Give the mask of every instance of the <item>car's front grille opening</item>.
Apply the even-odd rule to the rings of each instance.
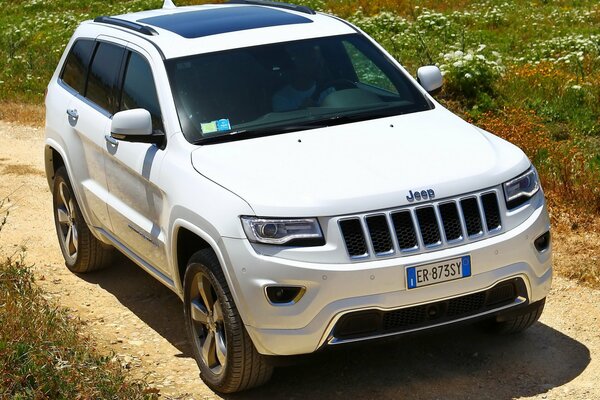
[[[344,220],[339,222],[346,246],[347,250],[351,257],[362,257],[367,255],[368,251],[363,232],[360,220],[357,217],[352,219]]]
[[[436,216],[433,207],[427,207],[423,208],[419,208],[416,212],[421,234],[425,245],[428,246],[438,245],[441,244],[441,240],[439,228]]]
[[[338,223],[351,260],[363,260],[372,257],[382,257],[413,252],[417,253],[431,251],[441,248],[460,245],[466,241],[477,241],[502,232],[502,221],[497,190],[489,190],[483,193],[467,195],[461,198],[446,200],[429,204],[418,204],[414,206],[372,214],[341,217]]]
[[[385,215],[367,216],[366,221],[373,247],[374,252],[379,255],[393,252],[394,249],[391,236]]]
[[[488,231],[492,231],[501,227],[500,213],[496,193],[487,193],[481,197]]]
[[[474,198],[468,198],[460,201],[465,221],[468,236],[474,236],[482,234],[482,225],[477,200]]]
[[[332,336],[339,340],[363,338],[424,328],[476,316],[485,313],[491,313],[495,310],[515,303],[519,297],[527,299],[527,291],[524,281],[520,278],[515,278],[498,284],[487,290],[465,295],[459,297],[391,311],[371,310],[365,310],[347,314],[341,317],[334,327]]]
[[[410,211],[399,211],[401,212],[392,213],[392,220],[398,243],[400,250],[407,250],[416,248],[418,245],[417,237],[416,236],[412,218]]]
[[[416,307],[412,307],[405,310],[401,310],[385,313],[384,312],[383,319],[382,329],[386,331],[391,329],[404,327],[414,325],[420,323],[426,319],[426,306],[418,306]]]
[[[448,302],[447,316],[458,316],[467,314],[473,312],[482,308],[485,303],[486,293],[482,292],[469,295],[465,296],[455,299],[453,299]]]
[[[444,229],[444,232],[446,236],[446,240],[450,241],[462,239],[462,229],[461,224],[456,205],[454,202],[441,204],[439,207]]]

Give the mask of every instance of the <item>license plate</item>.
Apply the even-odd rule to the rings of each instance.
[[[416,288],[471,276],[471,267],[470,256],[466,255],[461,257],[428,264],[409,267],[406,269],[407,283],[408,289]]]

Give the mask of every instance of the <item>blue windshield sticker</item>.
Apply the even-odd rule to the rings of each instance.
[[[231,130],[231,127],[229,119],[220,119],[209,122],[205,123],[201,123],[201,129],[203,134],[207,134],[211,133],[227,131]]]
[[[216,126],[218,131],[226,131],[231,130],[231,126],[229,120],[227,119],[220,119],[216,121]]]

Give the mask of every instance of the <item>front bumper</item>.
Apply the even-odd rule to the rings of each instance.
[[[374,310],[387,311],[445,300],[487,290],[499,282],[520,277],[525,285],[524,303],[531,303],[545,298],[550,288],[552,276],[551,259],[551,246],[540,253],[534,246],[535,239],[549,230],[550,225],[546,207],[542,203],[522,224],[502,234],[484,240],[433,252],[360,263],[332,264],[310,263],[257,254],[248,241],[241,239],[223,238],[222,245],[229,277],[239,312],[258,351],[266,355],[290,355],[312,353],[324,344],[340,343],[332,339],[332,333],[336,322],[344,315],[362,310]],[[472,276],[421,288],[407,290],[404,266],[430,263],[467,254],[471,256]],[[298,303],[284,306],[273,305],[266,298],[264,288],[269,285],[304,286],[307,292]]]

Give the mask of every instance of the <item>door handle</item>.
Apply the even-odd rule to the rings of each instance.
[[[117,147],[119,143],[118,140],[109,135],[105,135],[105,138],[106,142],[113,146]]]
[[[75,119],[75,120],[78,119],[78,112],[77,110],[73,108],[74,109],[67,109],[66,112],[69,117]]]

